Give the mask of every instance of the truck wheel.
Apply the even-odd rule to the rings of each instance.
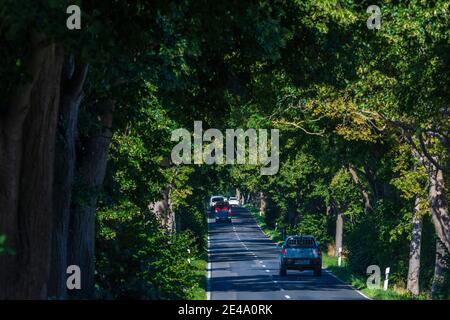
[[[285,276],[287,275],[287,271],[286,268],[284,268],[280,267],[279,271],[279,275],[281,276]]]
[[[314,272],[314,276],[319,276],[320,277],[322,273],[322,272],[321,268],[317,268],[319,269],[315,269]]]

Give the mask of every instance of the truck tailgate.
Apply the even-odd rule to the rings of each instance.
[[[312,248],[286,248],[286,253],[283,257],[290,259],[310,259],[317,258],[319,257],[316,249]]]

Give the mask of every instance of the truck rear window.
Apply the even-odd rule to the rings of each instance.
[[[315,247],[315,242],[313,238],[291,238],[293,239],[288,239],[287,244],[288,247],[303,248],[311,248]]]

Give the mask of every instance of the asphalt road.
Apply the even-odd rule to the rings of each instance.
[[[305,271],[301,272],[289,269],[286,278],[278,275],[278,260],[279,248],[261,230],[249,211],[243,208],[232,208],[233,223],[216,223],[211,215],[208,220],[209,234],[208,293],[208,299],[215,300],[344,300],[366,299],[361,293],[335,278],[327,271],[323,270],[321,278],[314,276],[312,271]]]

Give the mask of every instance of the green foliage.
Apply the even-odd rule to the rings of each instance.
[[[444,0],[428,1],[389,1],[383,4],[382,28],[376,32],[365,28],[366,3],[328,0],[282,1],[114,1],[64,1],[0,0],[0,115],[7,114],[10,94],[29,78],[25,70],[32,53],[32,38],[38,34],[47,43],[57,43],[80,64],[87,63],[90,68],[78,125],[79,139],[100,131],[94,108],[101,99],[115,100],[113,132],[105,181],[100,190],[90,190],[84,181],[76,180],[72,200],[81,205],[92,192],[101,192],[98,208],[97,261],[98,296],[110,298],[167,299],[193,298],[200,292],[198,271],[188,261],[201,261],[205,252],[206,218],[205,204],[210,194],[234,195],[236,187],[256,206],[258,193],[264,192],[267,202],[266,215],[255,217],[274,238],[279,237],[279,228],[286,227],[289,233],[307,233],[316,236],[323,245],[333,243],[336,212],[344,213],[344,244],[347,255],[345,271],[359,287],[368,265],[391,266],[393,282],[403,287],[406,278],[412,214],[416,197],[422,197],[420,214],[424,217],[421,281],[424,291],[430,288],[434,265],[434,231],[429,220],[427,199],[428,171],[415,154],[425,137],[428,154],[442,167],[448,183],[450,152],[448,143],[449,113],[449,2]],[[170,140],[170,130],[182,127],[191,128],[194,120],[202,120],[205,128],[280,128],[280,170],[276,176],[261,176],[257,166],[173,166],[167,163],[173,144]],[[168,233],[160,229],[159,222],[148,209],[149,204],[159,200],[165,190],[170,190],[171,209],[175,214],[178,233]],[[65,9],[70,3],[82,6],[82,29],[72,33],[65,28]],[[5,236],[0,236],[0,254],[7,253]],[[356,172],[359,182],[352,177],[351,167]]]
[[[317,240],[321,245],[331,243],[332,239],[327,229],[327,217],[322,214],[312,214],[304,213],[300,222],[294,229],[298,231],[294,233],[309,235],[314,235]]]
[[[190,299],[197,284],[192,263],[198,254],[194,236],[189,231],[178,234],[169,234],[160,229],[149,213],[142,213],[135,206],[128,204],[119,207],[98,211],[98,219],[101,226],[98,239],[97,278],[98,296],[102,298],[117,299]]]

